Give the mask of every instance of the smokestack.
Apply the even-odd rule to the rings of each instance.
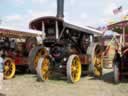
[[[62,19],[64,18],[64,0],[57,0],[57,18]]]

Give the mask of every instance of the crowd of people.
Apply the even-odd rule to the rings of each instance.
[[[3,38],[2,40],[1,38],[0,44],[0,48],[4,50],[11,50],[9,49],[14,50],[16,46],[16,43],[14,39],[10,40],[9,38]]]

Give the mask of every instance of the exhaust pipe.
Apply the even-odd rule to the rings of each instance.
[[[64,0],[57,0],[57,18],[62,19],[63,21],[64,15]]]

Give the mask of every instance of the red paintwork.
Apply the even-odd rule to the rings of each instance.
[[[14,60],[15,64],[18,65],[27,65],[28,63],[28,58],[23,56],[21,55],[23,54],[17,53],[13,53],[15,52],[8,51],[7,54],[8,52],[8,57],[9,57]]]
[[[79,55],[81,63],[82,64],[89,64],[89,57],[86,55]]]
[[[25,57],[16,57],[15,60],[15,64],[18,65],[27,65],[28,63],[28,59]]]

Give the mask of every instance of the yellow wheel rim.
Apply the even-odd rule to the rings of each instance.
[[[49,76],[49,66],[50,62],[48,58],[44,58],[43,62],[42,63],[41,72],[44,80],[48,80]]]
[[[94,62],[93,60],[94,64],[93,62],[94,66],[94,75],[98,77],[102,76],[102,65],[103,61],[101,56],[94,56]]]
[[[81,65],[79,57],[76,56],[73,60],[72,62],[71,69],[71,75],[74,82],[76,82],[80,80],[81,72]]]
[[[38,62],[39,58],[46,53],[46,50],[43,48],[39,50],[36,55],[34,59],[34,68],[36,69]]]
[[[5,79],[9,79],[13,78],[13,77],[15,74],[16,68],[15,64],[11,59],[7,59],[6,61],[5,59],[4,68],[4,77]]]

